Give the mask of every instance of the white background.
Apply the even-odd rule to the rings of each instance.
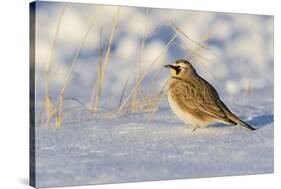
[[[0,43],[1,47],[0,60],[0,108],[1,114],[0,145],[0,184],[1,188],[31,188],[28,185],[29,138],[29,83],[29,15],[29,1],[17,0],[1,1],[0,10]],[[262,0],[258,1],[244,0],[234,0],[230,1],[218,0],[207,1],[201,0],[173,0],[168,2],[152,0],[132,0],[128,1],[124,0],[75,0],[75,2],[82,2],[106,4],[113,4],[156,7],[183,9],[218,11],[243,13],[266,14],[274,15],[275,49],[275,114],[274,120],[275,124],[275,173],[267,175],[244,176],[216,178],[195,179],[171,181],[149,182],[123,184],[79,187],[72,187],[73,189],[78,188],[101,188],[105,189],[112,188],[155,188],[211,188],[253,188],[257,189],[262,188],[280,188],[281,180],[280,132],[280,109],[280,86],[280,61],[281,23],[280,6],[276,0]]]

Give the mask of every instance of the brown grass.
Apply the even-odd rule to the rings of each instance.
[[[176,33],[169,41],[165,46],[163,50],[160,53],[151,63],[144,71],[143,73],[138,80],[134,86],[131,90],[127,97],[123,102],[118,108],[119,111],[117,112],[119,113],[124,110],[129,101],[131,97],[136,91],[136,90],[140,88],[138,87],[147,75],[152,69],[152,68],[154,65],[163,54],[164,53],[169,49],[173,41],[176,39],[177,35]],[[135,100],[135,105],[139,104],[136,101]]]
[[[56,118],[56,123],[55,127],[58,128],[60,127],[62,122],[63,116],[63,100],[65,92],[66,89],[69,83],[70,77],[77,62],[80,54],[80,52],[85,43],[89,33],[93,27],[95,22],[95,20],[93,20],[93,21],[88,28],[86,32],[76,53],[72,63],[64,80],[64,82],[61,91],[60,90],[59,100]]]
[[[70,77],[73,71],[73,69],[78,60],[79,56],[81,50],[84,45],[90,31],[94,25],[94,19],[93,21],[88,28],[85,34],[84,35],[80,45],[76,53],[72,63],[64,80],[63,85],[60,92],[59,96],[58,101],[54,107],[50,107],[49,103],[47,103],[49,109],[48,110],[50,115],[45,123],[45,126],[47,126],[54,115],[56,115],[55,120],[55,128],[59,128],[61,126],[63,118],[63,103],[65,91],[69,83]]]
[[[104,76],[107,64],[109,63],[111,50],[112,43],[115,35],[116,30],[118,25],[118,21],[120,12],[120,7],[118,7],[117,12],[112,22],[112,27],[111,31],[107,48],[103,61],[100,65],[99,70],[97,82],[96,81],[95,96],[93,105],[92,109],[94,113],[95,112],[98,110],[99,106],[100,98],[103,86],[104,78]]]
[[[179,27],[173,24],[169,25],[175,30],[175,35],[169,40],[156,58],[146,68],[142,68],[142,64],[143,52],[148,34],[148,29],[149,9],[146,9],[145,31],[142,37],[138,56],[135,67],[132,67],[136,74],[134,84],[130,89],[128,88],[131,76],[131,71],[128,75],[120,92],[119,105],[114,111],[102,113],[104,117],[118,116],[122,112],[153,112],[157,111],[159,104],[165,93],[167,82],[165,82],[157,92],[155,89],[159,81],[159,75],[161,67],[155,70],[153,68],[163,54],[167,52],[172,45],[176,45],[185,50],[187,54],[191,54],[191,58],[195,58],[202,62],[204,67],[204,62],[207,61],[212,63],[212,60],[206,58],[198,53],[201,49],[209,51],[216,57],[218,56],[202,43],[210,37],[210,32],[204,36],[202,41],[198,42],[186,35]],[[53,45],[50,52],[50,59],[46,67],[45,72],[46,79],[45,100],[44,102],[46,111],[48,116],[45,125],[48,125],[51,119],[55,116],[55,128],[60,128],[65,115],[82,108],[85,109],[93,114],[97,113],[100,109],[100,105],[101,95],[103,90],[106,70],[110,60],[113,55],[111,55],[111,49],[118,26],[120,23],[119,19],[120,13],[120,7],[118,7],[116,13],[113,18],[107,46],[107,47],[103,55],[101,49],[102,41],[101,41],[103,33],[101,29],[99,45],[100,51],[100,58],[98,62],[98,71],[93,89],[89,107],[79,101],[79,99],[71,99],[78,102],[82,107],[69,110],[64,112],[63,110],[63,106],[65,98],[65,92],[69,84],[72,73],[74,68],[77,63],[81,50],[84,46],[89,33],[94,26],[95,22],[94,20],[89,26],[86,32],[83,36],[79,47],[66,75],[56,104],[53,104],[50,96],[49,95],[49,78],[50,70],[53,60],[55,46],[57,39],[62,18],[65,6],[61,13],[54,36]],[[142,90],[141,85],[142,81],[154,70],[151,85],[151,89],[147,94]],[[179,35],[188,41],[198,46],[194,49],[190,49],[181,44],[177,44],[175,40]],[[106,100],[107,103],[111,103],[115,96],[111,95],[109,99]],[[215,75],[205,66],[207,70],[216,81]],[[124,57],[118,57],[128,62],[129,60]]]
[[[67,5],[65,4],[60,12],[55,30],[54,36],[53,39],[48,62],[45,67],[45,90],[44,105],[43,105],[45,113],[46,113],[47,119],[50,119],[53,115],[53,108],[52,99],[50,95],[50,89],[49,80],[50,70],[53,64],[54,53],[58,38],[59,33],[61,26],[63,18]]]
[[[144,32],[142,37],[141,44],[139,52],[139,58],[136,67],[136,79],[135,83],[136,87],[136,90],[134,90],[131,99],[131,112],[136,112],[138,107],[136,105],[138,93],[141,90],[138,81],[140,79],[141,73],[141,68],[143,52],[145,46],[145,42],[148,34],[148,26],[149,12],[149,8],[146,8],[146,18],[144,26],[145,28],[145,32]]]
[[[177,26],[171,22],[170,23],[171,28],[173,28],[175,32],[180,34],[185,38],[183,39],[187,39],[190,43],[191,42],[195,44],[199,47],[208,51],[214,55],[216,57],[218,57],[218,55],[211,50],[211,49],[204,45],[196,41],[191,38]]]
[[[98,47],[99,49],[99,53],[98,66],[98,70],[97,75],[94,86],[92,92],[90,103],[90,106],[93,112],[97,111],[97,109],[96,111],[94,107],[95,105],[95,100],[97,95],[101,95],[96,93],[99,91],[97,89],[99,81],[100,74],[101,70],[102,58],[103,55],[102,50],[102,46],[103,29],[100,30],[99,41]]]

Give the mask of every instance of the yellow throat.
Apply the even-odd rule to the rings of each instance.
[[[172,77],[177,75],[177,73],[175,69],[171,68],[170,71],[170,73]]]

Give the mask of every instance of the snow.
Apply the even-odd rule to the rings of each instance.
[[[201,128],[193,132],[191,126],[183,123],[171,112],[167,101],[163,101],[158,111],[154,113],[131,113],[122,115],[116,118],[103,118],[99,116],[94,117],[85,111],[74,113],[62,126],[59,130],[55,130],[51,127],[44,128],[40,127],[36,128],[36,181],[39,187],[62,186],[97,184],[155,180],[221,176],[268,173],[273,173],[273,116],[272,101],[259,101],[254,105],[233,105],[229,107],[240,117],[258,129],[254,132],[239,126],[229,126],[218,123],[212,124],[206,128]]]

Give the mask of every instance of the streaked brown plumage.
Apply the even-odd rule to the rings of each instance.
[[[169,81],[168,88],[168,96],[171,107],[175,114],[181,119],[185,122],[191,122],[194,127],[194,131],[199,127],[204,126],[212,122],[217,121],[222,122],[228,124],[240,125],[245,127],[251,130],[256,130],[248,124],[241,120],[230,111],[225,104],[221,101],[219,96],[215,88],[205,80],[197,74],[195,70],[189,62],[183,59],[178,59],[173,64],[164,66],[171,69],[171,77]]]

